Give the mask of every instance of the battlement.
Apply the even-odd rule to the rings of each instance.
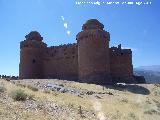
[[[103,30],[104,26],[102,23],[101,23],[96,19],[92,19],[88,20],[84,25],[83,23],[82,30],[88,30],[99,29]]]
[[[121,48],[121,44],[119,44],[118,47],[114,47],[114,46],[110,48],[110,52],[114,54],[115,55],[121,55],[132,54],[132,53],[131,49],[123,49]]]
[[[47,46],[47,44],[43,42],[34,40],[30,41],[31,40],[23,40],[25,41],[21,41],[20,44],[20,49],[25,48],[46,48]]]
[[[56,46],[51,46],[47,48],[52,49],[58,48],[60,49],[63,48],[67,48],[65,49],[72,47],[77,47],[77,43],[72,43],[74,44],[67,43],[69,44],[65,44]]]
[[[51,46],[47,48],[45,54],[46,52],[46,57],[51,57],[56,59],[57,58],[61,58],[62,59],[66,58],[67,59],[72,58],[72,59],[78,56],[76,55],[78,54],[77,51],[77,44],[75,43],[71,44],[67,44],[56,46]]]
[[[90,29],[92,30],[83,31],[79,32],[76,37],[76,40],[90,39],[93,38],[91,39],[104,38],[104,39],[108,38],[108,40],[110,40],[109,35],[110,37],[109,32],[103,30],[97,29],[92,29],[94,30]]]
[[[26,40],[31,40],[42,41],[43,39],[43,37],[41,37],[40,33],[36,31],[32,31],[27,35],[25,36]]]

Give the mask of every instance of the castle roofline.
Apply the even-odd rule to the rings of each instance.
[[[41,37],[40,33],[36,31],[32,31],[27,35],[25,36],[26,40],[33,40],[42,41],[43,39],[43,37]]]
[[[103,30],[104,26],[102,23],[101,23],[96,19],[89,19],[84,25],[83,23],[82,30],[98,29],[99,29]]]

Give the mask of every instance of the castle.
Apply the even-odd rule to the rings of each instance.
[[[35,31],[30,32],[29,34],[25,36],[26,39],[20,43],[20,53],[19,76],[20,79],[48,79],[53,78],[71,80],[90,83],[103,84],[121,82],[131,83],[135,83],[146,82],[142,76],[134,76],[133,73],[132,57],[132,53],[131,49],[122,49],[120,44],[118,47],[113,47],[109,48],[110,34],[104,30],[104,25],[95,19],[89,19],[82,27],[82,31],[78,33],[76,37],[77,43],[70,44],[64,45],[47,47],[47,45],[42,41],[43,39],[39,33]]]

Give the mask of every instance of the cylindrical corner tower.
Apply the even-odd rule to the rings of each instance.
[[[82,30],[76,37],[78,45],[78,64],[79,76],[79,80],[83,82],[93,83],[104,84],[110,82],[111,78],[110,77],[110,72],[109,53],[109,43],[110,37],[109,32],[107,32],[103,30],[104,26],[99,21],[95,19],[90,19],[92,20],[88,20],[82,27]]]
[[[42,42],[43,39],[39,33],[35,31],[33,31],[24,37],[27,39],[23,41],[20,44],[20,56],[19,73],[19,78],[22,79],[28,79],[43,78],[43,53],[44,49],[48,46],[46,44]]]

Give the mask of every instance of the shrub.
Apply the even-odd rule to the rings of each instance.
[[[44,93],[49,94],[52,92],[49,90],[43,90]]]
[[[3,93],[6,89],[4,86],[0,86],[0,93]]]
[[[126,98],[122,98],[122,100],[121,101],[125,103],[128,103],[128,99]]]
[[[63,84],[59,84],[59,86],[64,87],[64,85]]]
[[[85,117],[82,111],[82,107],[80,106],[78,106],[78,115],[79,113],[81,117],[84,118]]]
[[[134,119],[136,118],[135,114],[131,112],[131,113],[128,114],[128,116]]]
[[[154,93],[155,96],[159,96],[160,94],[160,90],[156,90]]]
[[[151,114],[156,114],[160,115],[160,113],[153,109],[148,110],[144,111],[144,114],[148,114],[153,115]]]
[[[19,84],[15,84],[20,87],[24,87],[25,89],[26,85],[18,83]]]
[[[11,92],[11,97],[16,101],[25,101],[26,100],[28,96],[24,91],[25,90],[17,89],[19,90],[15,90]]]
[[[35,87],[31,85],[26,86],[33,91],[38,91],[38,88]]]
[[[30,100],[33,100],[34,96],[35,95],[30,94],[30,96],[29,94],[27,98]]]

